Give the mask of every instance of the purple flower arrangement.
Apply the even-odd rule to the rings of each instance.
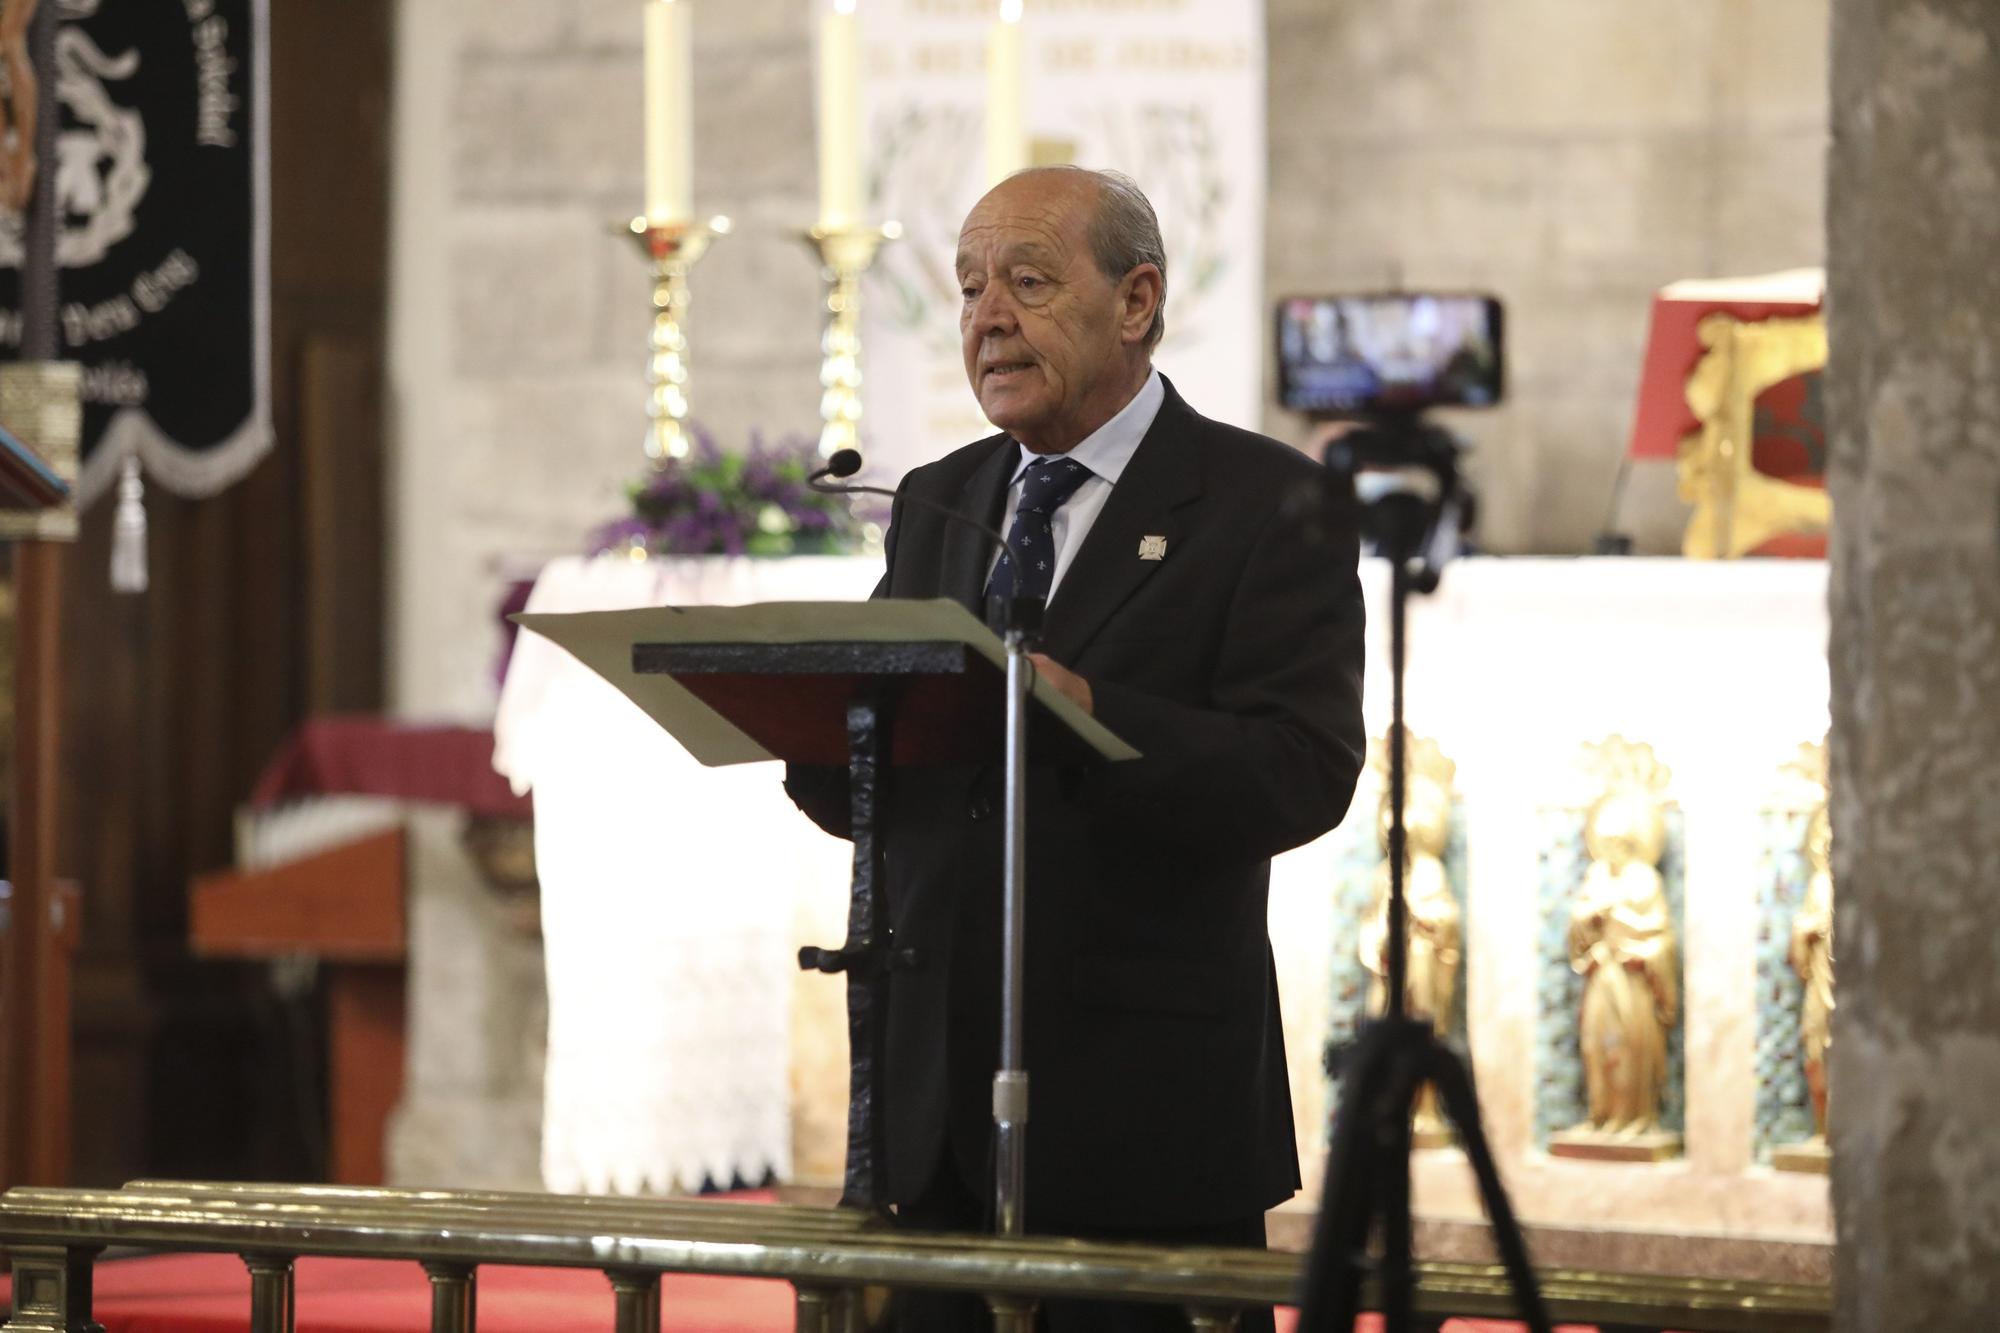
[[[593,536],[592,551],[650,555],[748,555],[833,554],[857,549],[862,543],[863,523],[853,512],[846,497],[812,491],[805,480],[821,464],[813,439],[790,436],[767,448],[754,432],[747,453],[724,452],[707,431],[695,425],[691,455],[627,488],[632,513],[598,529]]]

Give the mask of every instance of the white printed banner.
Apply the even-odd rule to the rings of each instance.
[[[1262,312],[1265,175],[1264,17],[1262,0],[1026,0],[1023,24],[1027,126],[1039,157],[1122,171],[1137,179],[1159,213],[1168,253],[1167,334],[1155,360],[1198,411],[1254,429],[1261,417],[1262,358],[1269,331]],[[997,0],[867,0],[857,6],[863,47],[862,106],[870,219],[900,221],[906,234],[882,250],[864,288],[864,439],[872,478],[893,481],[910,468],[990,432],[964,378],[958,336],[959,295],[952,266],[959,225],[987,187],[984,147],[985,43]]]

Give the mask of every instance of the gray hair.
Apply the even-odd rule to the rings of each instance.
[[[1161,297],[1143,344],[1149,349],[1158,345],[1164,334],[1166,259],[1164,243],[1155,211],[1133,178],[1117,171],[1105,170],[1092,172],[1101,187],[1087,236],[1099,270],[1115,282],[1141,265],[1152,264],[1161,274]]]
[[[1166,252],[1155,210],[1132,177],[1114,170],[1095,170],[1068,165],[1029,168],[1024,174],[1047,171],[1076,172],[1092,180],[1099,187],[1087,231],[1087,241],[1098,269],[1115,283],[1141,265],[1152,264],[1161,274],[1161,298],[1142,344],[1149,350],[1158,345],[1163,336],[1166,275]]]

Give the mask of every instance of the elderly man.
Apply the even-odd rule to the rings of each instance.
[[[1348,806],[1365,750],[1360,708],[1362,618],[1352,526],[1324,511],[1319,470],[1289,447],[1200,417],[1150,365],[1164,326],[1165,255],[1153,209],[1131,181],[1115,174],[1053,167],[1015,174],[981,200],[963,225],[957,258],[965,371],[996,434],[910,472],[901,491],[1002,527],[1024,558],[1018,570],[973,528],[898,498],[878,597],[955,598],[978,610],[994,593],[1048,596],[1038,670],[1144,757],[1087,771],[1038,771],[1030,778],[1025,1052],[1033,1088],[1027,1132],[1026,1218],[1030,1230],[1184,1244],[1264,1244],[1264,1214],[1300,1184],[1267,921],[1268,858],[1334,827]],[[914,950],[918,965],[891,978],[885,1065],[889,1196],[912,1225],[976,1231],[988,1223],[991,1078],[998,1053],[1001,835],[999,767],[905,775],[886,792],[887,898],[896,945]],[[1177,1311],[1054,1303],[1046,1316],[1054,1331],[1182,1327]],[[834,832],[845,825],[844,792],[837,775],[795,769],[787,784],[803,808]],[[928,1297],[906,1309],[901,1326],[924,1331],[977,1326],[977,1309]]]

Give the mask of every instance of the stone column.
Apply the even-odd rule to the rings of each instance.
[[[525,927],[516,903],[500,897],[462,845],[461,816],[455,811],[422,808],[407,815],[410,857],[407,1071],[403,1098],[391,1120],[386,1148],[388,1184],[467,1189],[536,1190],[542,1188],[541,1139],[547,1003],[540,933]]]
[[[1989,1330],[2000,1299],[2000,967],[2000,262],[2000,7],[1991,0],[1834,0],[1829,193],[1829,403],[1834,521],[1831,594],[1832,782],[1839,992],[1831,1072],[1838,1329]]]

